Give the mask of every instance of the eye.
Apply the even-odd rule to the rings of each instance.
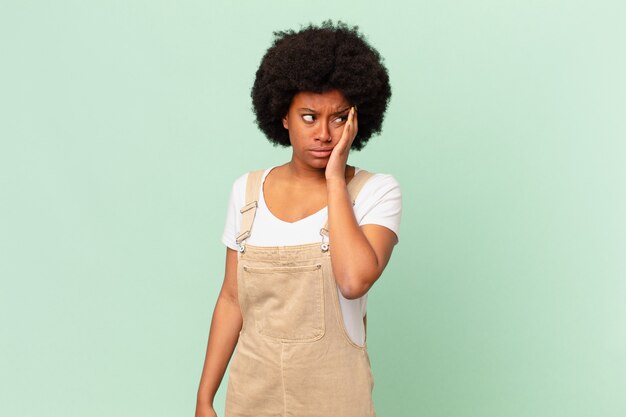
[[[314,116],[311,114],[304,114],[306,115],[302,115],[302,117],[305,122],[309,122],[309,123],[314,121]]]
[[[335,122],[339,123],[343,123],[347,121],[348,115],[349,114],[345,114],[345,115],[338,116],[335,120]]]

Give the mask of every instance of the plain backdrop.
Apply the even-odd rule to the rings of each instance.
[[[290,150],[272,147],[255,127],[249,96],[254,74],[273,32],[331,18],[357,25],[384,57],[391,77],[393,94],[382,132],[361,152],[351,154],[350,163],[374,171],[394,174],[402,186],[404,207],[400,239],[386,272],[369,293],[368,340],[375,380],[374,397],[379,417],[621,417],[626,415],[626,143],[626,57],[625,2],[616,0],[586,1],[324,1],[38,1],[3,2],[0,17],[0,415],[8,417],[192,416],[212,311],[223,277],[225,250],[221,240],[230,186],[244,172],[288,161]],[[224,388],[215,399],[219,416],[223,416]]]

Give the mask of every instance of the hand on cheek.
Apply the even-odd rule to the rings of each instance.
[[[358,131],[358,125],[356,111],[356,107],[352,107],[349,113],[347,122],[344,126],[342,135],[337,144],[334,148],[331,154],[325,171],[326,179],[345,178],[345,172],[349,151]]]

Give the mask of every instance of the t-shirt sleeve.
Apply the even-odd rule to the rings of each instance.
[[[359,225],[372,224],[382,225],[393,231],[399,239],[399,233],[402,211],[402,196],[399,184],[393,176],[388,174],[375,174],[363,187],[357,198],[355,205],[355,211]]]
[[[243,203],[245,198],[245,190],[248,174],[244,174],[233,183],[229,199],[224,229],[222,237],[222,242],[228,247],[234,250],[238,249],[236,238],[239,232],[241,225],[241,217],[240,208],[243,207]]]

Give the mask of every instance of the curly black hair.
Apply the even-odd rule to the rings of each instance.
[[[363,148],[372,135],[380,133],[384,116],[391,94],[388,72],[379,53],[367,43],[358,30],[358,26],[351,27],[340,21],[335,26],[330,19],[318,26],[310,25],[296,32],[292,30],[274,32],[274,43],[266,52],[257,71],[251,94],[256,123],[261,130],[274,145],[290,146],[289,134],[282,124],[282,119],[287,113],[294,95],[301,91],[320,93],[334,89],[339,90],[351,104],[358,105],[358,133],[352,144],[352,149],[359,150]]]

